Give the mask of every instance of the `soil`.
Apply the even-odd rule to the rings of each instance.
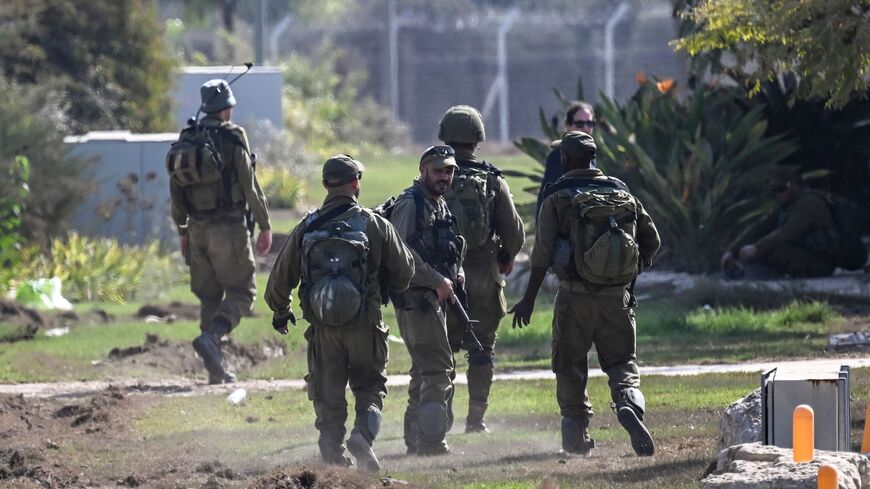
[[[176,320],[199,320],[200,310],[199,306],[191,304],[186,304],[178,301],[174,301],[167,304],[147,304],[142,306],[137,312],[135,317],[140,318],[146,318],[149,316],[154,316],[166,322],[173,322]]]
[[[163,339],[154,334],[147,334],[144,344],[126,348],[116,348],[110,351],[108,356],[101,365],[111,368],[114,373],[129,371],[154,370],[170,375],[185,376],[203,373],[202,360],[196,355],[189,341],[175,341]],[[221,347],[228,370],[238,373],[271,359],[285,356],[285,345],[277,340],[256,346],[242,345],[226,339]]]
[[[52,312],[40,311],[20,305],[16,302],[0,299],[0,323],[14,326],[18,326],[18,330],[0,337],[0,343],[8,343],[33,339],[40,328],[45,330],[53,328],[74,326],[81,323],[107,323],[115,320],[116,318],[102,310],[97,309],[81,314],[71,311]]]

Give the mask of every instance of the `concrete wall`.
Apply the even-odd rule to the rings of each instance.
[[[115,238],[124,244],[141,244],[156,240],[172,240],[177,234],[169,216],[169,183],[164,161],[169,146],[178,136],[173,133],[135,135],[127,131],[92,132],[82,136],[65,137],[65,143],[75,155],[96,159],[94,179],[97,183],[95,193],[76,210],[72,222],[72,229],[87,235]]]

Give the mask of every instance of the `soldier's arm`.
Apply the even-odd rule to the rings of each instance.
[[[743,246],[755,243],[759,239],[763,237],[776,229],[778,219],[775,212],[771,212],[755,223],[749,226],[744,232],[740,233],[728,249],[735,255],[738,255],[740,250]]]
[[[538,268],[549,269],[553,262],[553,254],[556,240],[558,237],[558,219],[556,211],[556,196],[549,196],[542,204],[539,215],[535,241],[530,260],[530,264],[533,269]]]
[[[821,199],[811,198],[802,198],[795,203],[786,222],[759,240],[755,244],[759,255],[764,255],[772,249],[780,245],[797,240],[810,230],[814,224],[820,221],[827,212],[826,204]]]
[[[408,241],[416,232],[416,206],[413,198],[405,197],[398,201],[392,212],[390,220],[396,231],[406,246]],[[426,263],[412,247],[407,246],[414,258],[415,270],[413,277],[410,285],[436,289],[443,283],[444,277],[440,273]]]
[[[392,224],[379,216],[375,216],[382,239],[381,267],[386,271],[386,283],[390,290],[397,293],[404,292],[408,287],[415,272],[415,261],[411,251],[405,244]]]
[[[285,314],[289,310],[292,301],[291,296],[292,291],[298,286],[301,276],[301,260],[300,253],[304,227],[304,220],[295,227],[283,245],[271,270],[264,293],[264,299],[272,311],[279,315]]]
[[[639,201],[635,199],[637,203],[638,215],[636,234],[640,253],[641,253],[642,265],[644,269],[649,268],[655,255],[661,246],[661,238],[654,223]]]
[[[236,127],[232,130],[240,136],[245,146],[235,145],[234,162],[236,166],[236,174],[246,201],[252,212],[254,219],[260,230],[267,230],[271,229],[270,220],[268,211],[266,198],[261,189],[253,170],[247,138],[244,130],[240,127]]]
[[[500,187],[497,193],[494,204],[495,222],[495,232],[500,238],[499,262],[502,263],[513,259],[519,252],[525,239],[523,223],[517,211],[512,198],[508,184],[503,178],[498,178]]]
[[[179,235],[185,235],[187,232],[188,216],[188,212],[184,205],[183,191],[174,181],[170,179],[170,190],[171,212],[171,216],[177,227]]]

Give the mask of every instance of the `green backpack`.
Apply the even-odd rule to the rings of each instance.
[[[563,188],[553,190],[567,192],[571,199],[570,235],[557,241],[553,271],[561,278],[580,278],[589,283],[599,285],[624,285],[630,283],[637,276],[640,253],[636,239],[637,211],[636,201],[622,182],[615,179],[604,181],[583,180],[580,186],[565,185],[566,181],[556,183]]]
[[[314,325],[332,327],[345,327],[356,323],[361,314],[365,310],[367,294],[367,276],[366,265],[369,252],[369,242],[366,232],[370,218],[369,213],[361,207],[347,204],[324,214],[313,212],[306,217],[306,226],[301,245],[301,263],[302,277],[299,295],[304,318]],[[345,220],[329,221],[335,217],[351,209],[356,206],[356,211]]]
[[[231,165],[225,165],[221,157],[220,142],[227,139],[234,144],[244,145],[242,141],[228,130],[220,127],[197,127],[184,129],[176,142],[172,144],[165,158],[166,168],[171,180],[184,190],[186,200],[193,208],[192,210],[204,211],[233,205],[232,189],[233,179],[233,169]]]
[[[486,162],[481,163],[462,161],[458,161],[459,168],[453,178],[453,182],[445,197],[450,211],[456,218],[460,233],[465,240],[469,250],[485,245],[492,238],[494,231],[494,225],[492,217],[492,205],[498,186],[497,178],[501,175],[501,170]]]

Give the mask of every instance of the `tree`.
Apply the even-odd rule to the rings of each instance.
[[[803,99],[823,98],[829,107],[840,108],[856,93],[865,96],[870,83],[870,0],[685,0],[676,10],[685,21],[683,37],[673,42],[676,49],[685,51],[690,55],[722,67],[720,54],[724,51],[733,53],[736,59],[732,69],[744,76],[756,92],[762,82],[783,73],[793,72],[801,79],[796,96]]]
[[[170,101],[168,95],[173,63],[163,42],[161,25],[158,21],[153,4],[144,0],[4,0],[0,5],[0,60],[1,74],[10,80],[23,84],[52,85],[63,94],[68,127],[77,133],[95,129],[129,129],[135,131],[156,131],[169,129],[171,125]]]

